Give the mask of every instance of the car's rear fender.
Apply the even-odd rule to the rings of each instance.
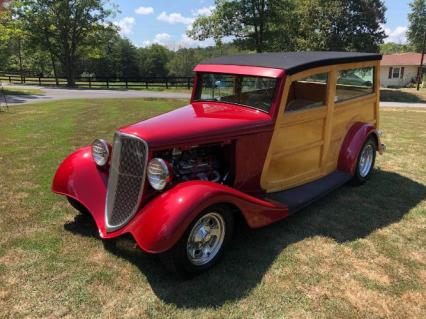
[[[348,172],[354,175],[358,157],[362,147],[366,140],[371,136],[374,138],[380,151],[380,147],[382,147],[377,131],[374,125],[367,123],[357,122],[351,127],[346,136],[342,144],[339,156],[338,167],[339,170]]]

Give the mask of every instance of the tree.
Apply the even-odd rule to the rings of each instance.
[[[19,71],[22,78],[23,73],[23,69],[22,44],[25,38],[25,33],[19,20],[13,18],[12,11],[6,9],[1,11],[0,12],[0,42],[3,43],[3,49],[7,52],[9,52],[9,59],[12,58],[13,54],[17,58],[19,67]],[[9,64],[11,61],[9,60]]]
[[[23,0],[16,2],[15,11],[16,14],[22,22],[27,33],[48,52],[49,52],[52,58],[56,58],[61,64],[66,76],[68,86],[75,86],[75,81],[76,64],[82,51],[88,47],[93,46],[93,39],[98,32],[111,27],[105,25],[105,19],[111,15],[112,11],[104,8],[105,4],[103,0]],[[53,67],[56,61],[52,61]]]
[[[297,48],[301,50],[319,50],[352,51],[379,52],[379,44],[382,44],[386,35],[381,25],[386,22],[385,17],[386,8],[382,0],[301,0],[297,1],[296,12],[298,23],[298,31]]]
[[[242,49],[254,50],[258,52],[263,52],[274,37],[281,28],[275,28],[286,20],[281,13],[287,12],[292,2],[291,0],[216,0],[214,9],[211,16],[201,16],[196,19],[188,33],[191,38],[198,40],[204,40],[208,38],[213,38],[217,44],[221,44],[223,38],[228,37],[233,37],[236,45]]]
[[[186,48],[182,48],[175,52],[169,62],[167,66],[169,70],[169,75],[176,76],[192,76],[192,71],[195,65],[199,62],[196,53],[196,49]]]
[[[408,16],[409,24],[407,35],[408,41],[410,45],[417,52],[422,52],[424,35],[426,31],[426,0],[413,0],[410,4],[411,11]]]
[[[412,51],[411,50],[411,47],[408,45],[395,43],[393,42],[390,42],[380,45],[380,53],[385,54],[403,53]]]
[[[194,39],[201,40],[213,37],[218,44],[224,37],[233,37],[235,43],[242,49],[256,50],[258,52],[268,51],[299,50],[337,50],[377,52],[386,35],[381,26],[385,21],[385,7],[382,0],[216,0],[216,8],[209,17],[198,17],[187,34]]]
[[[167,65],[171,57],[171,52],[165,47],[158,44],[154,44],[146,48],[139,48],[139,65],[140,75],[143,77],[166,77],[168,74],[168,70]]]

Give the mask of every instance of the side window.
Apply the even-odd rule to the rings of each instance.
[[[374,67],[370,67],[366,68],[362,68],[346,70],[341,71],[337,73],[337,80],[336,95],[335,102],[343,101],[366,95],[370,94],[374,92]]]
[[[273,99],[275,91],[276,85],[276,79],[267,78],[261,77],[241,77],[241,90],[240,103],[252,106],[258,109],[268,112],[271,106]]]
[[[286,113],[291,112],[316,108],[326,105],[327,92],[328,78],[328,73],[321,73],[296,81],[294,81],[291,85],[285,111]]]

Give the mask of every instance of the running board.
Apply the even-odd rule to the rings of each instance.
[[[322,178],[304,185],[283,191],[265,194],[262,199],[283,203],[288,206],[289,214],[292,214],[301,209],[307,206],[311,203],[321,198],[339,187],[343,185],[351,179],[352,179],[352,175],[346,172],[340,171],[336,171]]]

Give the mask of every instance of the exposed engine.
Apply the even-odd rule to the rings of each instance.
[[[220,183],[226,183],[229,178],[229,172],[223,156],[224,152],[222,145],[209,145],[205,146],[199,146],[188,149],[181,149],[175,148],[169,151],[162,152],[158,155],[170,163],[173,169],[173,181],[203,180]]]

